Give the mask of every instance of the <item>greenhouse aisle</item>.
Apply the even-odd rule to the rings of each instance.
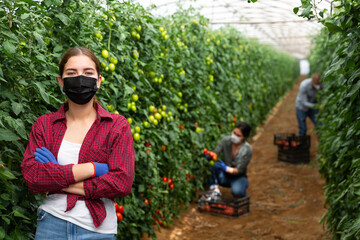
[[[325,180],[320,176],[315,162],[317,139],[314,134],[312,122],[308,121],[308,132],[311,136],[310,163],[298,165],[277,161],[277,147],[273,143],[273,134],[285,132],[297,133],[297,124],[295,112],[295,100],[300,83],[305,77],[300,77],[299,81],[294,86],[275,107],[273,113],[262,126],[257,129],[257,133],[251,141],[254,153],[249,168],[248,174],[250,185],[248,192],[250,199],[250,214],[237,218],[229,218],[196,212],[197,203],[192,203],[187,211],[182,213],[180,219],[174,219],[174,225],[166,228],[161,228],[161,232],[156,231],[158,240],[191,240],[195,239],[238,240],[242,239],[251,240],[309,240],[330,239],[329,235],[324,232],[323,225],[319,222],[326,210],[324,206],[324,190]],[[223,195],[229,195],[229,189],[222,189]]]

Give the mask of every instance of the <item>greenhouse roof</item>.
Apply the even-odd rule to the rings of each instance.
[[[178,10],[180,5],[184,8],[192,7],[199,9],[199,13],[209,19],[210,26],[215,29],[226,25],[230,25],[236,28],[244,34],[248,39],[257,39],[264,44],[272,45],[279,49],[289,53],[299,59],[304,59],[308,56],[310,49],[312,36],[318,33],[322,26],[316,19],[309,21],[294,14],[293,9],[301,5],[301,0],[259,0],[254,3],[243,0],[148,0],[133,0],[145,7],[156,6],[150,10],[155,16],[165,16],[173,13]],[[318,12],[331,9],[331,0],[315,0]]]

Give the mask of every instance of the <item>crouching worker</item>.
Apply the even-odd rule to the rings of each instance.
[[[237,198],[246,196],[246,191],[249,185],[246,173],[247,171],[247,167],[252,157],[252,148],[248,142],[246,141],[250,134],[251,126],[245,122],[237,122],[232,132],[231,136],[227,136],[222,139],[214,151],[220,158],[212,167],[211,170],[210,190],[213,190],[212,195],[222,195],[219,189],[219,185],[225,187],[231,187],[231,192],[233,196]]]

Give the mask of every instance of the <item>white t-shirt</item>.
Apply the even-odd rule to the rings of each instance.
[[[51,194],[44,200],[43,204],[39,207],[45,211],[59,218],[70,222],[81,227],[91,231],[100,233],[109,234],[117,234],[117,221],[115,208],[114,203],[112,200],[105,198],[100,198],[104,203],[106,210],[106,217],[100,226],[96,228],[93,223],[93,220],[87,207],[84,200],[77,200],[76,205],[69,211],[65,212],[67,205],[67,194]],[[57,160],[60,165],[73,164],[77,164],[79,156],[81,145],[63,140],[60,147]]]

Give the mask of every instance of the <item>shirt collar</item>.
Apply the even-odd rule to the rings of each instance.
[[[95,102],[95,107],[97,114],[97,119],[95,120],[100,121],[101,119],[108,118],[113,119],[113,116],[103,108],[101,106],[98,102]],[[66,101],[55,114],[53,118],[53,122],[66,119],[65,113],[69,108],[68,104]]]

